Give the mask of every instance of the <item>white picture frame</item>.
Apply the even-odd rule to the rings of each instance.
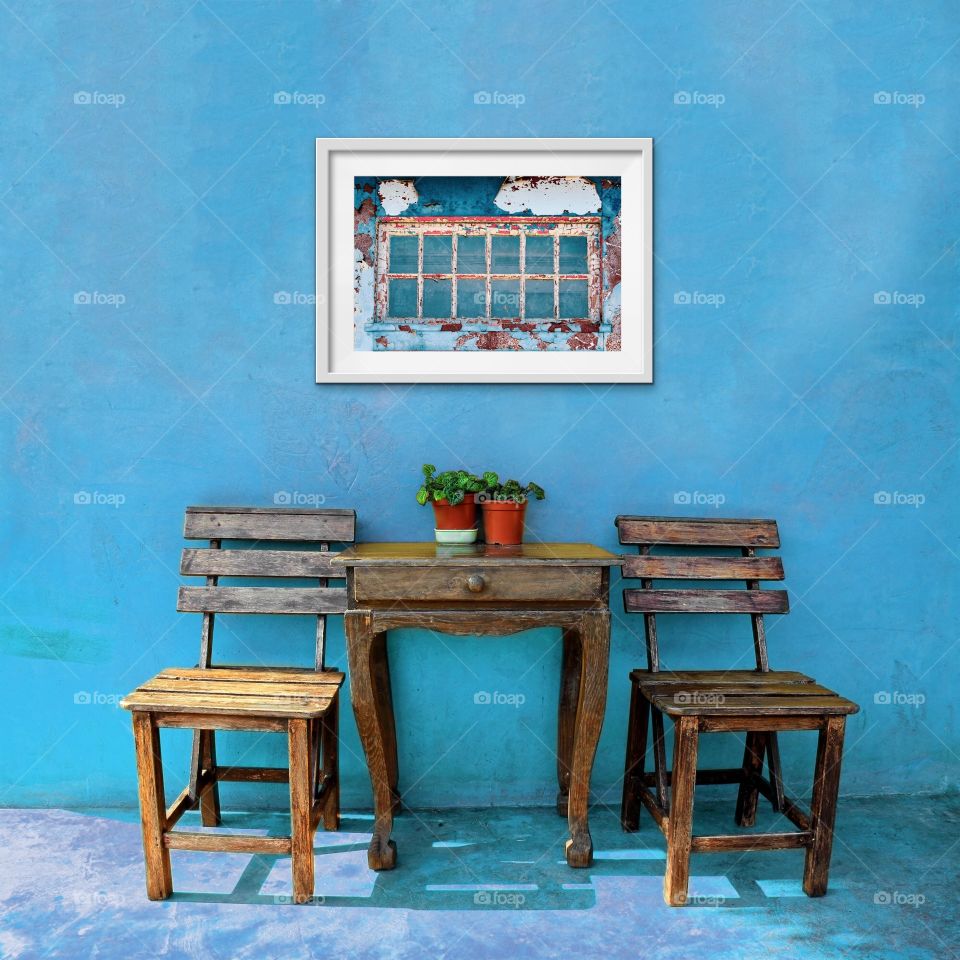
[[[653,231],[653,138],[473,139],[338,139],[318,138],[316,142],[316,379],[318,383],[399,382],[543,382],[652,383]],[[354,283],[354,177],[378,175],[426,177],[527,175],[569,177],[599,174],[620,177],[620,350],[373,350],[355,348]]]

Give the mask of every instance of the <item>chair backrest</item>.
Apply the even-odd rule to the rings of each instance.
[[[177,610],[202,613],[200,665],[212,665],[212,639],[215,614],[311,614],[317,616],[315,666],[318,671],[325,668],[326,615],[344,612],[347,606],[346,586],[329,587],[329,578],[342,579],[344,574],[330,563],[336,554],[329,549],[332,543],[351,543],[355,540],[356,513],[349,509],[322,509],[260,508],[221,506],[188,506],[184,526],[184,539],[209,541],[206,548],[184,548],[180,567],[181,575],[205,577],[205,585],[180,587]],[[221,585],[219,578],[317,579],[317,587]],[[276,549],[276,544],[309,545],[309,549]],[[236,542],[238,548],[222,549],[223,541]]]
[[[652,672],[661,668],[655,615],[662,613],[749,614],[751,618],[757,670],[769,670],[763,614],[789,612],[786,590],[761,590],[760,581],[781,581],[784,575],[781,559],[776,556],[756,556],[756,550],[780,547],[776,521],[767,519],[675,518],[620,515],[615,520],[621,544],[638,546],[639,555],[623,557],[623,577],[641,579],[641,588],[624,589],[625,612],[644,614],[648,667]],[[654,585],[655,580],[744,581],[744,589],[702,587],[664,590]],[[734,548],[739,555],[715,556],[677,553],[682,548]]]

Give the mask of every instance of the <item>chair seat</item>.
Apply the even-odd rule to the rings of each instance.
[[[167,668],[135,690],[121,701],[121,706],[128,710],[161,713],[169,712],[210,715],[313,719],[324,716],[333,704],[344,677],[343,672],[267,668]]]
[[[800,673],[779,671],[705,671],[655,672],[636,670],[630,675],[646,699],[661,712],[673,717],[688,716],[818,716],[854,714],[858,709],[857,705]]]

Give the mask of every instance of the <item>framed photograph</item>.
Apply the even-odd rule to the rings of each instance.
[[[652,139],[317,139],[317,382],[652,382]]]

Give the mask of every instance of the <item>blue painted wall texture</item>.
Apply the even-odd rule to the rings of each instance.
[[[114,701],[158,668],[195,659],[199,622],[174,611],[183,509],[188,502],[357,506],[364,539],[429,538],[431,517],[413,502],[421,463],[491,467],[547,486],[550,498],[529,510],[533,537],[614,543],[617,512],[778,517],[794,610],[769,630],[773,664],[808,671],[864,705],[850,727],[843,785],[848,794],[957,787],[958,545],[957,345],[960,116],[956,109],[958,13],[955,4],[824,2],[597,3],[224,2],[44,3],[12,0],[0,10],[4,135],[0,143],[3,304],[0,636],[4,690],[0,801],[7,804],[134,803],[134,771],[129,719]],[[314,383],[314,139],[319,136],[655,137],[655,381],[654,385],[318,386]],[[412,804],[525,803],[552,799],[559,638],[544,631],[503,639],[442,639],[414,631],[392,643],[404,786]],[[617,600],[608,711],[594,778],[597,802],[618,803],[629,668],[641,663],[639,618],[627,622]],[[663,632],[667,663],[692,666],[749,661],[748,624],[708,626],[676,619]],[[309,662],[311,623],[292,619],[280,626],[234,622],[217,637],[224,658]],[[349,709],[343,725],[345,802],[369,804],[369,785]],[[801,733],[785,741],[788,784],[803,795],[813,746]],[[225,736],[223,756],[281,756],[275,740]],[[738,762],[736,743],[716,740],[713,757]],[[476,703],[478,691],[514,695],[510,705]],[[340,625],[332,628],[332,662],[345,663]]]

